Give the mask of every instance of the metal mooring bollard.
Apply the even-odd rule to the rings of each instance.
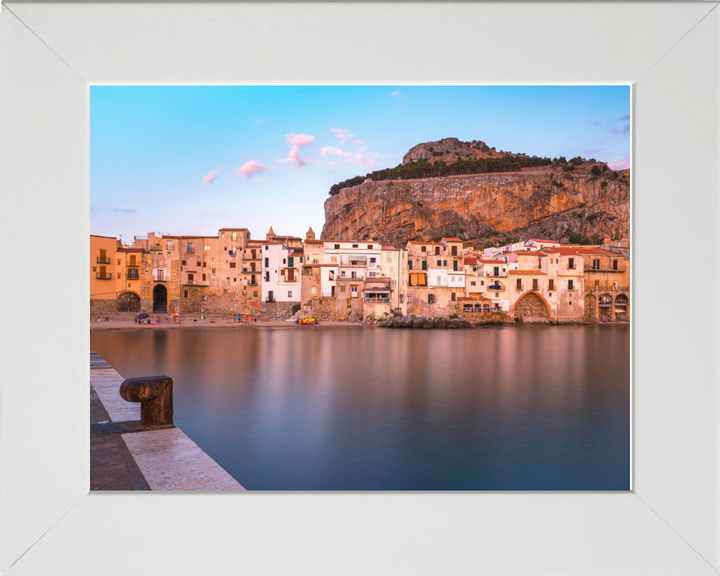
[[[120,396],[128,402],[141,402],[141,423],[144,427],[173,426],[173,379],[167,376],[152,376],[126,379],[120,387]]]

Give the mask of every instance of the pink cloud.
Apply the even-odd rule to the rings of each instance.
[[[331,154],[334,155],[346,158],[350,158],[351,154],[342,150],[342,149],[330,146],[327,146],[320,149],[320,154],[325,157]]]
[[[260,163],[255,160],[250,160],[241,166],[233,170],[233,174],[237,175],[241,175],[248,179],[254,176],[260,176],[263,172],[272,168],[264,165]]]
[[[220,212],[218,211],[203,211],[200,216],[201,218],[212,217],[216,217],[220,216]]]
[[[358,145],[362,145],[361,146],[365,144],[363,140],[356,140],[351,143],[353,144]]]
[[[302,148],[312,145],[316,137],[303,133],[298,134],[292,133],[285,136],[286,142],[291,149],[286,158],[276,161],[294,164],[296,167],[301,168],[305,166],[308,162],[314,162],[313,157],[306,160],[300,157],[300,152]]]
[[[338,139],[341,145],[351,140],[355,135],[348,130],[339,128],[331,128],[331,130],[335,135]]]
[[[217,175],[221,172],[220,168],[217,169],[212,171],[211,171],[202,178],[203,181],[205,185],[209,185],[213,183],[217,178]]]
[[[375,165],[378,159],[388,157],[387,155],[373,152],[368,152],[365,148],[361,148],[358,152],[353,155],[348,161],[351,163],[369,165]]]

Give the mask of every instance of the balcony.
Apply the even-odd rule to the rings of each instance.
[[[129,280],[139,280],[140,276],[137,269],[130,269],[126,274],[126,279]]]
[[[495,283],[497,284],[489,285],[487,286],[487,290],[490,291],[501,291],[505,290],[505,286],[499,283]]]
[[[157,270],[153,271],[153,281],[158,282],[165,282],[169,281],[169,275],[164,272],[165,271],[160,270]]]
[[[242,273],[245,274],[262,274],[262,270],[248,270],[247,268],[243,268]]]
[[[105,258],[101,257],[97,257],[96,262],[99,264],[111,264],[111,259],[106,257]]]
[[[108,273],[103,274],[98,272],[97,274],[96,272],[96,279],[99,280],[112,280],[112,274]]]
[[[591,284],[586,284],[585,289],[586,292],[596,293],[606,291],[629,291],[629,286],[614,285],[611,283],[602,283],[598,285]]]
[[[599,267],[585,268],[585,272],[593,272],[616,273],[621,273],[626,271],[624,266],[620,267],[620,265],[616,270],[611,267],[606,266],[604,267]]]
[[[189,246],[188,248],[187,246],[185,252],[188,253],[193,253],[195,252],[194,247]]]
[[[383,290],[391,290],[391,281],[374,281],[370,278],[365,278],[366,289]]]

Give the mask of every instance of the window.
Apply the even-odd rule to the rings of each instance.
[[[376,259],[375,257],[371,257],[370,260],[370,264],[376,264]]]
[[[172,240],[170,240],[166,242],[166,250],[170,250],[170,251],[174,249],[174,244]]]
[[[193,244],[192,242],[188,242],[187,245],[187,251],[189,252],[193,252]]]
[[[440,267],[442,266],[442,262],[441,260],[437,260],[437,266]]]
[[[340,290],[341,293],[345,293],[346,291],[346,286],[342,286],[341,285]]]
[[[291,298],[292,298],[292,291],[288,291],[288,297]]]
[[[203,262],[202,265],[203,268],[206,268],[207,267],[207,263],[205,262]]]
[[[294,257],[289,257],[288,260],[288,266],[290,267],[294,267]]]
[[[456,256],[457,256],[457,246],[452,246],[451,253],[451,255]]]
[[[121,279],[121,273],[117,273],[117,279]]]
[[[351,299],[348,299],[347,304],[347,308],[350,309],[352,308],[352,303]]]
[[[265,267],[269,267],[269,259],[267,256],[265,259]]]
[[[371,249],[369,250],[373,249],[373,248],[372,244],[368,244],[367,247],[367,249]]]
[[[443,266],[446,267],[447,267],[447,260],[443,260]]]
[[[493,269],[493,276],[498,277],[499,275],[499,267],[495,266]]]
[[[411,270],[413,269],[413,262],[410,260],[408,260],[408,269]]]
[[[316,294],[316,288],[317,287],[313,286],[311,288],[311,294],[314,295]]]
[[[232,241],[237,241],[237,232],[232,232],[232,236],[231,237]]]
[[[613,259],[612,266],[613,271],[617,271],[618,269],[618,261]]]
[[[574,282],[571,278],[569,281],[568,279],[568,290],[573,290],[574,288]]]
[[[138,270],[136,269],[128,269],[128,279],[135,280],[139,279],[138,278]]]
[[[340,272],[341,277],[344,277],[342,278],[346,277],[346,273],[344,270]]]
[[[351,287],[351,296],[353,297],[357,297],[358,291],[358,287],[354,285],[352,286]]]
[[[340,244],[335,244],[334,247],[334,249],[340,249]]]
[[[216,274],[216,270],[217,269],[213,268],[212,267],[211,272],[214,276]]]
[[[172,253],[171,252],[167,252],[167,256],[170,257],[172,256]]]
[[[422,267],[421,265],[422,270],[427,270],[427,261],[422,261]]]
[[[433,294],[429,294],[428,297],[428,304],[434,304],[435,302],[435,295]]]
[[[426,246],[422,246],[421,248],[421,252],[426,252]]]
[[[197,267],[201,267],[201,261],[196,261],[196,265]]]
[[[230,268],[236,268],[236,262],[230,262],[229,265]]]
[[[391,252],[388,252],[386,256],[386,261],[387,263],[391,263],[393,260],[393,256]]]
[[[283,258],[282,263],[285,264],[286,264],[286,260],[287,259]]]
[[[184,291],[184,297],[187,298],[188,296],[188,291]]]
[[[353,244],[352,247],[354,249],[358,248],[358,245],[357,244]]]
[[[182,260],[181,263],[183,266],[186,265],[186,260]]]
[[[256,297],[258,296],[258,292],[256,289],[253,293],[253,296]]]
[[[455,302],[456,300],[456,294],[457,293],[453,292],[451,294],[451,301]]]
[[[193,281],[194,279],[194,274],[192,273],[188,273],[188,279],[189,281]]]
[[[593,259],[592,264],[592,269],[595,270],[599,270],[600,266],[600,260],[598,259]]]
[[[121,261],[119,258],[117,261],[117,265],[119,266],[121,265]]]
[[[575,267],[574,258],[569,258],[568,261],[568,269],[575,269]]]
[[[539,289],[539,283],[538,279],[533,279],[533,288],[531,288],[535,291],[538,291]]]
[[[435,255],[439,255],[440,253],[440,248],[441,247],[437,246],[435,248]]]
[[[471,281],[471,286],[476,286],[476,281]]]
[[[269,248],[267,245],[263,247],[265,248],[264,249],[267,251]]]
[[[550,279],[549,282],[548,290],[550,291],[554,291],[554,280],[552,279]]]
[[[519,277],[516,281],[516,290],[522,290],[522,281]]]

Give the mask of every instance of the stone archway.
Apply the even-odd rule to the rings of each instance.
[[[591,323],[597,321],[597,304],[596,297],[591,294],[586,294],[584,298],[584,321]]]
[[[167,288],[161,284],[157,284],[153,289],[153,312],[156,313],[167,314]]]
[[[602,321],[611,321],[613,313],[613,300],[612,295],[607,293],[603,293],[598,297],[599,319]]]
[[[537,292],[529,291],[522,295],[516,302],[514,308],[515,318],[523,323],[542,322],[548,322],[550,313],[547,303]]]
[[[141,300],[138,294],[131,292],[124,292],[119,294],[117,300],[117,312],[139,312],[141,309]]]
[[[629,297],[625,294],[621,293],[616,296],[615,301],[615,316],[616,320],[621,321],[629,321]]]

